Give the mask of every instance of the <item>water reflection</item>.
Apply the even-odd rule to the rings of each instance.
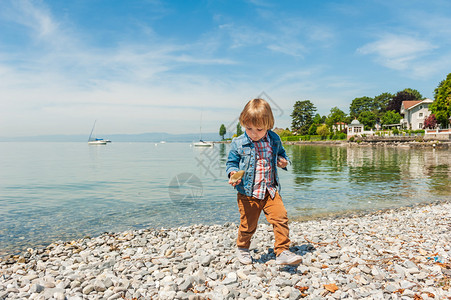
[[[450,182],[451,156],[450,152],[446,150],[400,148],[394,147],[365,147],[290,145],[285,147],[293,162],[291,172],[292,186],[287,188],[294,194],[287,196],[288,206],[292,206],[298,215],[307,215],[322,214],[328,212],[351,210],[368,210],[409,205],[415,203],[450,199],[451,193]]]
[[[222,143],[220,144],[219,145],[219,153],[220,161],[221,163],[225,163],[226,161],[226,154],[227,156],[226,149],[226,144]]]
[[[388,152],[386,148],[378,149],[371,147],[352,147],[347,149],[347,156],[349,179],[352,182],[358,183],[367,182],[385,182],[389,183],[401,180],[401,165],[405,163],[403,156],[397,149]]]

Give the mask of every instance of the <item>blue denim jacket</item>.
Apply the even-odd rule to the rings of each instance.
[[[231,172],[234,171],[244,170],[245,173],[240,184],[235,187],[239,193],[252,197],[255,174],[256,158],[254,144],[245,132],[244,134],[236,138],[234,138],[231,144],[231,148],[226,165],[226,172],[229,177]],[[289,159],[283,146],[280,137],[274,132],[268,129],[268,134],[272,150],[272,169],[274,173],[275,185],[280,191],[281,187],[279,181],[277,170],[277,159],[279,155],[289,161]]]

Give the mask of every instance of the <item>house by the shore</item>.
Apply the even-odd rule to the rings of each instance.
[[[371,135],[375,134],[374,133],[372,130],[368,131],[365,131],[364,129],[364,125],[360,123],[357,119],[354,119],[347,127],[347,139],[349,139],[354,136]]]
[[[401,127],[406,129],[413,130],[423,129],[425,119],[432,113],[429,110],[429,105],[434,101],[427,98],[423,100],[403,101],[401,105],[400,113],[403,117],[400,122]]]
[[[332,125],[332,130],[334,133],[340,131],[344,130],[348,128],[348,124],[347,124],[343,122],[336,122],[336,123]]]

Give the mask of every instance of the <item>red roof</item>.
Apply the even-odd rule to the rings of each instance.
[[[403,101],[402,104],[406,110],[407,109],[408,109],[413,106],[422,102],[424,101],[422,100],[415,100],[411,101]]]

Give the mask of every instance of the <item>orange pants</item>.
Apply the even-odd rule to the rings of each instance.
[[[288,250],[290,244],[288,222],[287,212],[280,196],[277,191],[273,200],[268,192],[267,192],[263,200],[248,196],[238,193],[237,199],[240,216],[240,223],[237,241],[237,247],[249,249],[251,239],[257,228],[259,217],[262,210],[265,214],[267,221],[272,224],[275,238],[274,252],[278,255],[285,250]]]

